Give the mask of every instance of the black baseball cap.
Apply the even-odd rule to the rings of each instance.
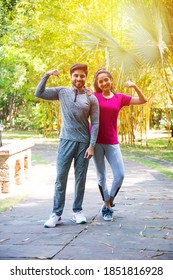
[[[88,68],[86,64],[74,64],[70,69],[70,73],[72,76],[72,74],[75,70],[80,69],[84,71],[87,77],[88,72]]]

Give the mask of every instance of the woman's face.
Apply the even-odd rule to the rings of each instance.
[[[108,75],[107,73],[100,73],[97,77],[97,84],[99,88],[100,88],[102,92],[110,92],[112,88],[113,81],[112,80]]]

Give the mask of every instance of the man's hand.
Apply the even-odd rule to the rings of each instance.
[[[89,146],[86,151],[84,157],[85,158],[90,159],[94,154],[94,147],[90,146]]]
[[[56,69],[52,70],[51,70],[46,73],[50,76],[53,75],[51,76],[55,76],[59,77],[59,73],[60,74],[58,70]]]
[[[93,93],[91,89],[87,88],[85,88],[85,93],[89,96],[91,96]]]

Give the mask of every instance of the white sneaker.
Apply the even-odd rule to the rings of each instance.
[[[54,212],[46,222],[45,221],[44,227],[49,228],[57,227],[55,226],[62,223],[62,219],[61,216],[57,216]]]
[[[73,220],[75,223],[82,224],[87,222],[86,217],[80,212],[73,212],[72,222]]]

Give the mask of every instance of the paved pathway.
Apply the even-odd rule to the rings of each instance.
[[[102,202],[97,187],[95,171],[92,161],[90,161],[86,190],[83,207],[88,221],[88,224],[78,225],[74,224],[71,220],[71,210],[73,199],[73,190],[74,180],[72,167],[69,175],[68,188],[65,208],[63,217],[64,223],[52,229],[43,228],[43,224],[51,212],[54,187],[55,174],[56,144],[45,143],[35,145],[32,150],[33,159],[32,164],[31,177],[29,182],[25,187],[25,191],[31,193],[27,199],[10,210],[0,214],[0,220],[1,224],[0,233],[0,259],[14,260],[31,259],[78,260],[173,260],[173,183],[165,177],[152,169],[129,159],[125,158],[126,178],[117,198],[114,210],[114,218],[113,222],[105,222],[102,218],[99,212]],[[41,159],[44,156],[45,161],[41,164],[37,164],[34,160],[36,156]],[[111,173],[108,167],[109,183],[111,182]]]

